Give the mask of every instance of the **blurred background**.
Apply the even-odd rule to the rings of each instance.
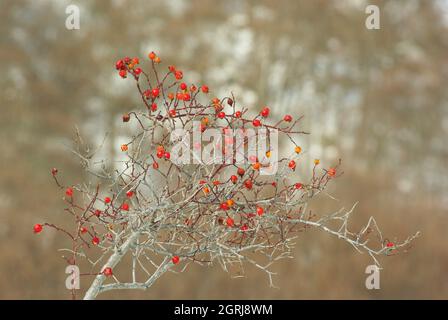
[[[180,299],[346,299],[448,299],[448,89],[448,1],[413,0],[365,1],[361,0],[265,1],[152,1],[144,0],[122,1],[48,1],[0,0],[0,59],[2,63],[0,82],[0,138],[0,299],[69,299],[70,295],[65,286],[65,263],[57,249],[68,245],[61,235],[49,231],[35,237],[31,226],[42,221],[63,222],[65,218],[61,196],[51,178],[50,169],[57,166],[65,180],[80,183],[86,176],[69,151],[75,126],[94,144],[99,143],[103,133],[109,132],[110,157],[114,157],[123,134],[120,130],[121,113],[141,106],[132,82],[120,80],[114,69],[115,61],[125,55],[145,57],[152,49],[162,57],[164,67],[172,63],[183,70],[186,82],[207,83],[216,96],[232,91],[242,105],[258,110],[265,105],[270,105],[274,118],[288,113],[304,115],[303,128],[312,134],[298,139],[309,159],[320,158],[322,163],[329,165],[342,158],[344,175],[333,184],[331,192],[339,201],[322,201],[316,208],[321,214],[360,201],[352,221],[354,228],[374,215],[385,236],[399,241],[420,230],[422,235],[407,254],[382,258],[381,290],[365,289],[365,267],[372,262],[368,256],[358,254],[349,245],[313,229],[299,237],[294,260],[281,261],[276,267],[278,289],[271,289],[265,274],[249,268],[244,279],[234,279],[217,266],[210,268],[192,267],[183,274],[166,274],[147,292],[110,292],[99,298]],[[365,26],[367,4],[376,4],[380,7],[381,30],[368,30]],[[80,30],[67,30],[65,9],[70,3],[80,7]],[[91,279],[83,278],[80,285],[85,289]]]

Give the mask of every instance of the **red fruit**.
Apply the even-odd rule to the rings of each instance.
[[[165,159],[169,160],[170,158],[170,153],[169,152],[165,152],[164,155]]]
[[[100,242],[99,238],[95,236],[95,237],[92,238],[92,244],[94,245],[98,245]]]
[[[156,154],[157,158],[163,158],[164,154],[165,154],[164,150],[158,150]]]
[[[142,69],[141,68],[137,68],[133,71],[136,73],[134,74],[138,76],[142,73]]]
[[[126,123],[127,121],[128,123],[130,119],[130,115],[127,113],[122,116],[122,121]]]
[[[254,125],[252,126],[259,127],[261,125],[261,121],[258,119],[254,119],[252,123]]]
[[[250,190],[252,189],[253,185],[252,181],[250,180],[246,180],[244,183],[245,187]]]
[[[103,274],[107,277],[109,277],[113,275],[113,273],[112,268],[108,267],[107,267],[103,270]]]
[[[123,203],[121,207],[121,209],[125,211],[129,211],[129,204],[127,203]]]
[[[175,77],[178,81],[179,80],[183,78],[183,72],[179,70],[175,71]]]
[[[127,197],[130,198],[134,195],[134,192],[132,191],[128,191],[126,194]]]
[[[67,188],[65,193],[66,193],[67,196],[72,197],[73,195],[73,189],[71,188]]]
[[[301,189],[303,187],[302,183],[296,183],[295,185],[295,189]]]
[[[231,98],[228,98],[227,101],[228,105],[232,106],[234,102],[233,101]]]
[[[283,120],[286,122],[291,122],[292,120],[292,116],[290,115],[285,115]]]
[[[184,93],[182,99],[185,101],[190,101],[191,99],[191,97],[189,93]]]
[[[261,112],[260,115],[266,118],[267,117],[269,116],[270,111],[269,107],[264,107]]]
[[[175,72],[176,68],[174,65],[169,65],[171,66],[168,66],[169,71],[171,72]]]
[[[180,86],[181,91],[182,90],[186,90],[187,88],[187,87],[186,83],[181,83]]]
[[[230,178],[231,182],[235,184],[237,183],[238,179],[236,175],[232,175]]]
[[[35,224],[33,228],[34,232],[35,233],[37,234],[41,232],[43,228],[44,227],[40,224]]]
[[[121,60],[117,60],[115,66],[117,71],[118,70],[122,69],[124,68],[124,64],[123,60],[119,59]]]
[[[395,246],[396,245],[392,242],[389,242],[385,245],[389,248],[391,248]]]
[[[190,90],[192,92],[196,92],[197,91],[197,87],[195,85],[191,85]]]
[[[102,211],[97,209],[96,211],[95,209],[94,215],[98,217],[101,215]]]
[[[127,76],[127,71],[125,70],[120,70],[119,72],[119,76],[123,78],[126,78]]]
[[[124,61],[126,64],[130,63],[131,60],[130,57],[126,56],[124,59]]]
[[[179,100],[183,100],[183,94],[180,92],[179,91],[176,95],[176,98]]]
[[[109,197],[105,197],[104,202],[107,204],[111,202],[111,198]]]
[[[243,231],[247,231],[248,229],[248,228],[247,224],[243,224],[245,225],[241,226],[241,230]]]
[[[242,115],[241,111],[236,111],[234,115],[235,115],[236,118],[240,118]]]
[[[288,167],[294,170],[296,167],[296,162],[293,160],[291,160],[288,165]]]
[[[222,119],[226,117],[224,116],[226,116],[224,112],[219,112],[218,114],[218,118]]]
[[[238,168],[237,171],[237,173],[239,176],[243,176],[245,174],[245,170],[242,168]]]
[[[157,111],[158,106],[157,105],[156,103],[152,103],[151,107],[151,111],[154,111],[152,112]]]
[[[172,259],[172,263],[174,264],[178,264],[180,260],[179,256],[173,256]]]
[[[257,214],[260,216],[264,213],[264,209],[261,207],[257,207],[256,210]]]
[[[336,170],[335,168],[331,168],[328,170],[328,174],[330,177],[334,177],[336,174]]]
[[[156,55],[153,51],[148,54],[149,59],[154,60],[156,57]]]
[[[158,163],[156,162],[153,163],[153,168],[156,169],[160,168],[159,167]]]
[[[151,93],[154,98],[158,97],[160,92],[159,88],[153,88],[151,92]]]
[[[176,110],[175,109],[171,109],[170,111],[169,109],[169,114],[171,117],[175,117],[176,115]]]
[[[227,203],[221,203],[220,206],[221,209],[225,211],[229,210],[229,207]]]
[[[234,220],[232,218],[228,217],[226,221],[227,226],[232,227],[234,226]]]
[[[201,87],[202,92],[204,93],[208,93],[209,91],[209,90],[208,86],[204,85]]]
[[[81,233],[83,234],[87,232],[87,228],[83,227],[81,227],[80,230]]]
[[[51,171],[52,175],[55,176],[57,175],[58,171],[58,169],[56,168],[52,168]]]
[[[277,185],[277,183],[275,181],[270,184],[274,187],[278,186]]]

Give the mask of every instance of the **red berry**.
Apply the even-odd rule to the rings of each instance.
[[[290,115],[285,115],[283,120],[286,122],[291,122],[292,120],[292,116]]]
[[[204,93],[208,93],[209,91],[209,90],[208,86],[204,85],[201,87],[202,92]]]
[[[127,56],[123,59],[126,64],[129,64],[131,60],[130,57]]]
[[[104,202],[107,204],[111,202],[111,198],[109,197],[105,197]]]
[[[224,116],[226,116],[224,112],[219,112],[218,114],[218,118],[222,119],[226,117]]]
[[[295,189],[301,189],[303,187],[302,183],[296,183],[295,185]]]
[[[260,216],[264,213],[264,209],[261,207],[257,207],[256,210],[257,214]]]
[[[159,158],[160,159],[161,157],[162,159],[165,153],[164,150],[158,150],[156,155],[158,159]]]
[[[235,115],[236,118],[240,118],[242,115],[241,111],[236,111],[234,115]]]
[[[254,119],[252,123],[254,125],[252,126],[259,127],[261,125],[261,121],[258,119]]]
[[[243,176],[245,174],[245,170],[242,168],[238,168],[237,171],[237,173],[239,176]]]
[[[123,78],[126,78],[127,76],[127,71],[125,70],[120,70],[119,72],[119,76]]]
[[[183,78],[183,72],[179,70],[175,71],[175,77],[178,81],[179,80]]]
[[[140,68],[136,68],[134,71],[137,76],[138,76],[142,73],[142,69]]]
[[[117,71],[118,70],[122,69],[124,68],[124,64],[123,60],[119,59],[121,60],[117,60],[115,66]]]
[[[100,242],[99,238],[95,236],[95,237],[92,238],[92,244],[94,245],[98,245]]]
[[[252,181],[250,180],[246,180],[244,183],[245,187],[250,190],[252,189],[253,185]]]
[[[170,158],[170,153],[169,152],[165,152],[164,155],[165,159],[169,160]]]
[[[158,163],[156,162],[153,163],[153,168],[156,169],[160,168],[159,167]]]
[[[134,195],[134,192],[130,190],[130,191],[127,192],[126,195],[129,199],[130,198]]]
[[[172,259],[172,263],[174,264],[178,264],[180,260],[179,256],[173,256]]]
[[[234,220],[232,218],[228,217],[226,221],[227,226],[232,227],[234,226]]]
[[[261,114],[260,112],[261,116],[265,117],[265,118],[269,116],[270,111],[269,107],[264,107],[261,112]]]
[[[127,113],[122,116],[122,121],[126,123],[127,121],[128,123],[130,119],[130,115]]]
[[[58,171],[58,169],[56,168],[52,168],[51,171],[52,175],[55,176],[57,175]]]
[[[291,160],[288,165],[288,167],[294,170],[296,167],[296,162],[293,160]]]
[[[187,88],[187,87],[186,83],[181,83],[180,86],[181,91],[182,90],[186,90]]]
[[[229,207],[227,203],[221,203],[220,208],[225,211],[229,210]]]
[[[334,177],[336,174],[336,170],[335,168],[331,168],[328,170],[328,174],[330,177]]]
[[[389,242],[385,245],[389,248],[391,248],[395,246],[393,242]]]
[[[230,178],[231,182],[235,184],[237,183],[238,179],[236,175],[232,175]]]
[[[277,183],[275,181],[270,184],[274,187],[278,186],[277,185]]]
[[[245,225],[241,226],[241,230],[243,231],[247,231],[248,229],[248,228],[247,224],[243,224]]]
[[[70,197],[73,196],[73,189],[71,188],[67,188],[65,194],[66,192],[66,195]]]
[[[176,110],[175,109],[171,109],[170,111],[169,109],[169,114],[171,117],[175,117],[176,115]]]
[[[151,92],[153,97],[155,98],[159,96],[160,91],[159,88],[153,88]]]
[[[80,230],[81,233],[83,234],[87,232],[87,228],[83,227],[81,227]]]
[[[34,232],[35,233],[37,234],[41,232],[43,228],[44,227],[40,224],[35,224],[33,228]]]
[[[171,65],[169,66],[168,67],[169,71],[171,72],[175,72],[176,69],[175,66]]]
[[[107,267],[103,270],[103,274],[107,277],[109,277],[113,275],[113,273],[112,268],[108,267]]]
[[[158,106],[157,105],[156,103],[152,103],[151,107],[151,111],[157,111]]]
[[[95,209],[94,215],[98,217],[101,215],[102,211],[97,209],[96,211]]]
[[[191,97],[189,93],[184,93],[182,99],[185,101],[190,101],[191,99]]]
[[[127,203],[123,203],[121,207],[121,209],[125,211],[129,211],[129,204]]]
[[[192,92],[196,92],[197,88],[195,85],[191,85],[190,90]]]

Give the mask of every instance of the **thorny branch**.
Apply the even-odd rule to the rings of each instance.
[[[75,153],[84,169],[93,177],[90,182],[72,186],[66,185],[58,179],[57,170],[53,170],[53,176],[59,188],[66,190],[67,213],[73,218],[74,226],[72,231],[50,224],[44,224],[68,235],[72,244],[71,249],[63,249],[72,256],[67,261],[74,264],[80,258],[90,263],[90,271],[83,275],[96,276],[84,298],[93,300],[101,292],[124,289],[148,289],[164,272],[178,270],[172,268],[179,263],[184,266],[178,272],[184,272],[189,264],[211,265],[217,261],[226,272],[236,266],[244,273],[244,264],[250,264],[267,274],[270,286],[274,287],[272,265],[280,259],[292,258],[295,242],[300,233],[310,228],[319,229],[352,245],[357,251],[369,254],[378,266],[378,256],[394,254],[408,249],[419,232],[401,242],[392,242],[384,238],[373,217],[358,232],[349,230],[349,219],[356,206],[319,217],[309,210],[310,200],[320,194],[330,196],[326,191],[327,184],[339,176],[339,163],[331,169],[320,169],[318,160],[314,164],[309,181],[299,181],[294,173],[296,164],[302,160],[300,148],[296,144],[294,137],[305,132],[299,129],[301,117],[291,122],[291,115],[272,124],[267,121],[268,111],[254,118],[248,118],[246,107],[238,111],[235,96],[207,99],[208,88],[188,87],[179,81],[184,75],[172,65],[163,77],[158,74],[156,58],[152,59],[150,74],[137,69],[138,61],[126,57],[116,62],[121,77],[129,75],[135,80],[144,106],[144,111],[133,111],[123,115],[123,122],[136,121],[137,126],[131,140],[120,148],[126,154],[123,160],[98,159],[99,147],[92,152],[77,131]],[[177,165],[170,161],[169,151],[175,142],[170,140],[172,131],[180,126],[191,133],[195,130],[237,128],[244,129],[260,126],[270,130],[276,130],[294,144],[295,152],[278,160],[279,167],[275,174],[267,177],[261,176],[255,162],[264,167],[269,163],[268,154],[251,161],[249,155],[244,166],[233,163]],[[111,271],[126,257],[130,257],[131,262],[127,272],[116,274]],[[200,121],[200,128],[195,128],[193,121]]]

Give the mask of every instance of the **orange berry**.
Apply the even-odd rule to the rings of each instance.
[[[294,149],[297,154],[299,154],[302,150],[303,149],[299,146],[296,146],[295,149]]]
[[[156,55],[153,51],[148,54],[149,59],[154,60],[156,57]]]
[[[126,144],[122,144],[124,145],[121,145],[121,149],[124,153],[125,152],[128,150],[128,146]]]

